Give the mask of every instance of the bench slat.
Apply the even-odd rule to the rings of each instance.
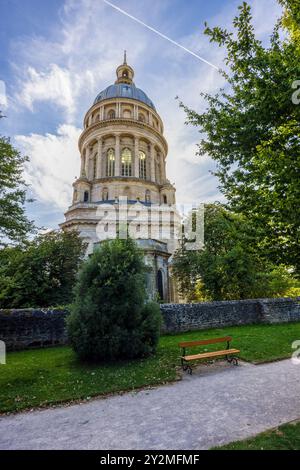
[[[197,346],[204,345],[213,344],[223,342],[230,342],[232,339],[233,338],[229,336],[225,336],[227,337],[216,338],[204,340],[197,341],[183,342],[179,343],[179,347],[184,348]]]
[[[236,354],[240,353],[240,350],[234,349],[225,349],[227,350],[223,350],[210,352],[198,354],[185,356],[182,356],[180,357],[186,361],[192,361],[192,360],[208,358],[213,357],[224,356],[232,354]]]

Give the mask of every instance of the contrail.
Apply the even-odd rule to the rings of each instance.
[[[170,38],[152,27],[118,7],[107,0],[103,0],[103,2],[110,6],[121,13],[135,21],[158,35],[163,38],[175,45],[192,55],[201,61],[212,67],[217,70],[221,70],[216,66],[202,57],[175,41]]]

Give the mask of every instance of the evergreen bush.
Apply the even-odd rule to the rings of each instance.
[[[88,260],[82,266],[75,289],[75,298],[68,321],[68,331],[71,343],[79,358],[86,360],[111,360],[141,357],[154,353],[158,342],[161,319],[159,305],[153,302],[147,302],[147,298],[145,286],[145,267],[142,255],[133,240],[129,239],[123,240],[117,239],[109,241],[104,241]]]

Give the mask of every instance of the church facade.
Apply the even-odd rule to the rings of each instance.
[[[114,84],[109,86],[97,96],[84,118],[84,128],[79,140],[79,150],[81,158],[80,176],[73,184],[73,200],[65,215],[65,221],[60,225],[63,230],[77,230],[84,239],[88,241],[91,252],[102,240],[130,235],[142,249],[148,269],[147,280],[147,288],[150,298],[158,298],[167,302],[177,302],[176,287],[171,275],[171,258],[178,244],[181,221],[175,203],[175,189],[166,176],[166,161],[168,146],[164,134],[163,123],[153,103],[143,91],[134,85],[134,70],[127,63],[125,52],[123,63],[116,70],[117,78]]]

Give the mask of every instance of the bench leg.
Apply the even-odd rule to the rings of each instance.
[[[228,357],[230,356],[226,356],[227,363],[228,362],[236,366],[238,366],[238,358],[234,356]]]
[[[187,371],[191,376],[192,374],[192,369],[190,365],[185,361],[183,360],[185,359],[181,359],[181,363],[183,371]]]

